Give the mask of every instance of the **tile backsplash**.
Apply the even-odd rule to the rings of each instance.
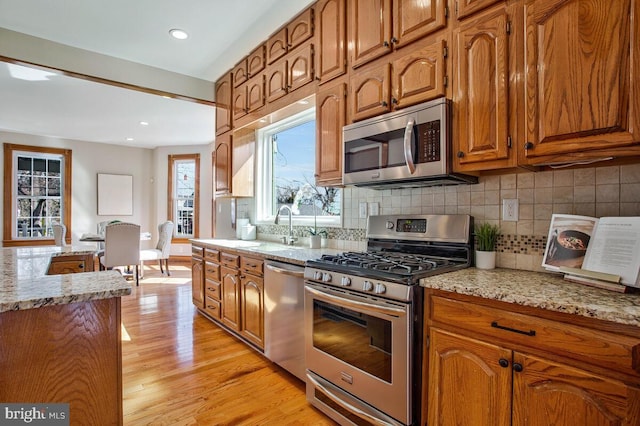
[[[479,184],[452,186],[380,190],[352,187],[344,187],[343,210],[343,228],[327,228],[329,235],[328,246],[342,250],[364,250],[366,219],[359,217],[359,206],[361,202],[378,203],[380,214],[471,214],[477,223],[486,221],[500,226],[501,234],[498,244],[497,266],[517,269],[540,270],[552,213],[573,214],[599,217],[610,216],[640,216],[640,164],[573,169],[562,169],[540,172],[529,172],[479,177]],[[502,217],[502,199],[519,199],[518,221],[504,221]],[[259,238],[270,239],[286,233],[285,226],[263,225],[258,228]]]

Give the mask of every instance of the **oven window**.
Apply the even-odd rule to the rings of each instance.
[[[313,344],[315,348],[343,361],[386,382],[391,383],[392,346],[391,322],[369,315],[333,305],[320,301],[314,300],[313,311]]]

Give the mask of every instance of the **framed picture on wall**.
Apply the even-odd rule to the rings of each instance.
[[[133,175],[106,174],[100,173],[97,176],[97,215],[133,215]]]

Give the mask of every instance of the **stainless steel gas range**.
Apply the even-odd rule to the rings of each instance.
[[[305,269],[305,351],[307,371],[307,400],[342,425],[411,425],[419,422],[422,336],[422,288],[418,284],[422,278],[467,267],[471,264],[473,221],[469,215],[396,215],[369,217],[367,232],[367,251],[329,255],[307,262]]]

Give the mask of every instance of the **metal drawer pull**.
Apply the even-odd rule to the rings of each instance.
[[[525,331],[499,325],[497,321],[494,321],[491,323],[491,327],[500,329],[513,332],[530,336],[535,336],[536,334],[535,330],[533,330]]]

